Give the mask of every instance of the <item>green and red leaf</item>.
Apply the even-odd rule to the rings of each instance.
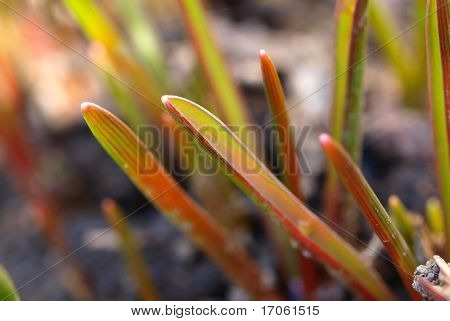
[[[209,86],[216,99],[219,114],[229,125],[242,126],[249,124],[249,118],[244,101],[229,71],[225,61],[216,43],[213,35],[201,0],[178,0],[188,32],[192,41],[200,63],[208,81]]]
[[[12,280],[7,272],[1,264],[0,267],[0,301],[16,301],[20,300],[18,293],[16,289]]]
[[[170,221],[181,230],[185,232],[194,243],[211,257],[230,279],[247,291],[254,299],[278,299],[282,297],[263,281],[263,272],[242,247],[220,226],[215,222],[207,212],[186,193],[130,129],[120,120],[112,114],[101,107],[85,102],[82,106],[82,114],[95,137],[106,151],[150,202],[153,202]]]
[[[448,1],[429,0],[427,5],[426,36],[428,80],[429,105],[432,119],[435,147],[436,174],[440,193],[440,199],[443,206],[444,212],[446,235],[446,246],[447,256],[450,256],[450,148],[448,135],[449,125],[449,109],[450,102],[449,98],[450,94],[449,89],[450,84],[449,67],[450,44],[449,41],[449,8]]]
[[[187,131],[196,138],[200,145],[215,158],[216,158],[240,188],[246,192],[264,209],[269,213],[271,218],[278,222],[286,229],[293,239],[299,243],[329,267],[338,271],[351,287],[366,299],[377,299],[386,300],[393,299],[393,296],[375,271],[365,263],[359,254],[298,200],[239,139],[225,124],[212,114],[200,106],[185,99],[173,96],[163,96],[163,102],[167,109],[177,121],[184,125]]]
[[[332,163],[338,174],[358,205],[369,221],[374,231],[379,237],[390,256],[397,270],[403,281],[405,288],[409,290],[411,297],[415,299],[421,299],[411,287],[414,273],[417,263],[412,253],[405,240],[393,222],[377,197],[348,153],[343,148],[340,144],[335,141],[327,134],[320,135],[320,142],[328,158]]]
[[[367,38],[367,30],[368,0],[337,0],[335,12],[336,26],[335,49],[335,82],[332,107],[330,132],[334,139],[342,143],[355,161],[359,163],[361,144],[361,118],[363,106],[362,101],[362,90]],[[325,213],[334,221],[340,221],[340,214],[344,199],[340,197],[342,192],[337,180],[336,174],[330,166],[328,171],[325,200]]]

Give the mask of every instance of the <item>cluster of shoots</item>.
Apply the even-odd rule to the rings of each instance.
[[[117,0],[112,2],[113,10],[104,10],[94,1],[64,0],[65,6],[90,41],[89,58],[100,66],[121,118],[93,103],[83,103],[81,109],[83,117],[98,142],[148,200],[220,268],[230,281],[244,290],[249,298],[257,300],[299,299],[320,299],[319,292],[326,274],[362,300],[395,300],[407,296],[411,299],[449,299],[450,274],[444,259],[450,259],[450,29],[450,4],[444,0],[428,0],[426,6],[416,4],[417,16],[424,21],[424,29],[417,30],[413,44],[398,39],[396,22],[388,8],[383,8],[378,1],[360,0],[337,0],[335,12],[335,62],[329,131],[316,138],[328,161],[321,213],[311,210],[302,188],[302,170],[296,146],[295,127],[275,65],[265,50],[260,52],[261,82],[264,86],[276,139],[274,148],[280,157],[275,172],[259,147],[263,137],[249,137],[247,128],[253,124],[252,117],[218,46],[201,0],[177,0],[187,33],[191,39],[201,73],[192,77],[192,88],[177,88],[171,81],[157,35],[136,1]],[[389,63],[402,84],[406,101],[416,94],[428,84],[428,97],[436,150],[436,177],[439,184],[439,196],[427,200],[425,216],[409,211],[398,197],[391,196],[386,210],[359,169],[363,136],[362,119],[364,115],[363,82],[365,61],[368,54],[367,39],[372,26]],[[134,280],[139,297],[145,300],[163,299],[143,258],[128,217],[114,200],[105,198],[102,207],[106,220],[117,234],[122,252]],[[235,208],[232,201],[243,196],[235,190],[240,190],[259,207],[264,230],[271,242],[276,267],[263,266],[247,249],[235,230],[250,232],[244,209]],[[167,125],[170,129],[166,138],[176,158],[190,158],[189,175],[171,175],[172,164],[157,147],[150,146],[138,128],[146,125],[161,128]],[[405,291],[396,294],[367,256],[367,251],[382,259],[395,269]],[[383,248],[362,245],[355,235],[354,224],[362,214]],[[413,276],[418,265],[434,257],[435,278]],[[202,175],[200,160],[206,154],[222,171],[213,175]],[[6,274],[0,270],[0,295],[13,286]],[[190,100],[166,93],[189,94]],[[293,294],[286,290],[294,285],[299,288]],[[423,61],[413,62],[423,53]]]

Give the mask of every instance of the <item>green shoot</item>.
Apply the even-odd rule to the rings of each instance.
[[[128,33],[131,39],[134,48],[139,58],[142,62],[148,68],[151,73],[155,75],[160,83],[167,83],[165,66],[160,44],[157,35],[137,2],[125,0],[116,0],[117,5],[122,17]]]
[[[123,37],[112,22],[92,0],[63,0],[66,6],[72,14],[88,38],[91,39],[96,46],[103,45],[103,50],[102,55],[99,59],[102,71],[108,73],[112,71],[117,71],[120,75],[120,80],[116,79],[120,84],[133,92],[139,98],[142,105],[149,118],[156,123],[159,119],[160,111],[159,105],[156,102],[159,98],[161,90],[160,86],[160,82],[155,80],[155,76],[146,71],[135,61],[131,59],[128,51],[124,44]],[[105,70],[108,66],[113,66],[112,70]],[[129,84],[124,81],[129,81]]]
[[[389,210],[390,214],[391,214],[395,224],[398,228],[410,248],[413,249],[414,242],[415,236],[415,229],[408,212],[401,200],[397,196],[393,195],[388,199]]]
[[[448,111],[450,104],[448,93],[450,84],[448,58],[450,54],[448,48],[449,45],[448,36],[443,35],[449,31],[442,27],[443,22],[442,19],[446,20],[446,27],[449,21],[448,12],[448,5],[443,5],[443,1],[429,0],[427,8],[427,24],[426,28],[427,42],[428,83],[429,99],[429,103],[431,112],[434,134],[436,157],[437,178],[440,191],[440,199],[443,205],[445,222],[446,238],[446,249],[447,257],[450,257],[450,158],[449,154],[450,152],[448,136],[447,132],[449,124]]]
[[[12,280],[7,272],[1,264],[0,267],[0,301],[16,301],[20,300],[19,294],[18,293]]]
[[[381,0],[371,1],[369,8],[370,18],[370,25],[379,44],[382,48],[384,54],[400,81],[406,98],[415,97],[419,86],[423,84],[419,76],[420,74],[420,67],[423,66],[413,54],[407,43],[400,37],[401,31],[396,22],[396,19]],[[421,3],[425,2],[422,0],[416,0],[417,11],[420,11]],[[418,12],[416,19],[424,19],[420,16],[420,12]],[[423,48],[423,38],[421,38],[420,47]]]
[[[361,209],[368,219],[372,227],[384,245],[394,263],[397,270],[404,283],[405,288],[408,289],[410,294],[413,299],[419,299],[418,295],[411,287],[413,273],[417,265],[417,263],[412,253],[405,240],[389,216],[377,197],[348,153],[346,153],[342,146],[325,133],[320,136],[320,142],[328,158],[332,163],[343,182]]]
[[[278,153],[285,155],[281,167],[281,172],[284,173],[282,179],[284,183],[299,199],[303,199],[301,187],[301,170],[299,161],[297,155],[291,124],[287,110],[284,93],[275,67],[270,57],[262,49],[260,52],[260,59],[261,67],[267,99],[270,107],[278,135],[279,141],[277,145],[279,149]]]
[[[358,163],[360,157],[361,133],[360,126],[362,110],[362,94],[363,76],[367,37],[367,14],[368,0],[337,0],[335,15],[336,19],[335,70],[335,83],[330,132],[334,139],[342,143],[349,152],[353,160]],[[336,174],[330,166],[328,173],[326,188],[327,192],[325,207],[326,212],[332,220],[339,221],[341,202],[339,198],[340,190]]]
[[[113,199],[104,199],[101,205],[104,216],[110,225],[115,231],[118,237],[123,255],[127,262],[137,288],[139,295],[142,300],[148,301],[159,300],[159,295],[153,281],[151,276],[146,267],[145,259],[141,255],[139,247],[131,225],[127,222],[126,217],[119,205]]]
[[[429,198],[426,203],[426,213],[428,225],[432,233],[436,235],[444,235],[445,229],[444,219],[444,215],[441,203],[437,198]]]
[[[244,126],[250,123],[245,104],[241,96],[229,71],[211,32],[211,28],[208,23],[205,11],[200,0],[178,0],[184,19],[187,29],[191,38],[200,63],[207,78],[211,90],[215,97],[218,107],[219,115],[225,120],[227,124],[237,126]]]
[[[195,244],[211,257],[230,279],[247,291],[254,299],[278,299],[282,297],[263,281],[263,272],[242,247],[220,226],[216,223],[206,211],[189,196],[167,172],[154,156],[125,124],[111,113],[100,107],[89,103],[83,103],[82,108],[82,114],[94,136],[111,157],[149,201],[154,203],[174,225],[187,234]]]
[[[330,268],[337,270],[353,289],[363,297],[367,299],[381,299],[386,300],[393,299],[392,295],[374,270],[366,264],[358,253],[297,199],[239,139],[224,123],[204,108],[189,101],[175,96],[164,96],[162,100],[170,114],[179,122],[183,124],[188,132],[195,137],[200,145],[209,153],[220,162],[229,176],[242,190],[250,195],[261,208],[286,229],[295,242],[299,242],[302,247],[314,255]]]
[[[264,50],[260,50],[260,61],[267,99],[268,100],[274,122],[278,135],[278,142],[277,146],[279,154],[284,155],[280,170],[283,173],[282,178],[284,184],[289,188],[291,192],[301,200],[304,199],[301,187],[301,169],[296,150],[295,143],[292,131],[292,125],[287,110],[284,92],[276,69],[269,55],[266,54]],[[305,277],[303,278],[305,295],[308,300],[313,298],[312,294],[315,290],[317,286],[317,282],[315,274],[315,268],[313,262],[306,257],[302,256],[300,262],[302,273]]]

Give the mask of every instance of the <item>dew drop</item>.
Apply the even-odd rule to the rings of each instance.
[[[298,220],[297,223],[297,228],[303,233],[307,235],[311,234],[312,230],[310,223],[306,221],[302,220]]]
[[[302,255],[307,258],[311,258],[312,256],[311,252],[308,252],[310,251],[304,249],[303,251],[302,249]]]
[[[298,241],[294,239],[291,238],[290,240],[290,244],[292,248],[297,249],[299,246]]]

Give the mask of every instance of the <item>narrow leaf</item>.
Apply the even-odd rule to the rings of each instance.
[[[393,195],[389,198],[388,203],[389,207],[389,211],[393,218],[395,224],[398,228],[402,235],[405,239],[409,247],[412,249],[413,247],[415,236],[415,229],[408,212],[401,200],[397,196]]]
[[[110,22],[107,18],[92,0],[64,0],[64,2],[68,8],[75,17],[82,28],[85,31],[89,38],[102,43],[108,48],[115,49],[120,45],[120,35],[116,28]]]
[[[16,301],[20,300],[18,293],[12,280],[7,272],[1,264],[0,266],[0,301]]]
[[[186,26],[192,41],[200,63],[207,78],[210,87],[216,99],[220,115],[225,120],[227,124],[237,126],[244,126],[250,123],[245,104],[232,76],[231,75],[216,43],[206,16],[205,10],[201,0],[178,0]]]
[[[368,0],[337,0],[335,15],[336,23],[335,54],[335,82],[330,131],[333,137],[344,145],[354,161],[359,162],[361,145],[361,135],[362,93],[363,76],[367,37],[367,16]],[[328,173],[326,188],[327,193],[325,203],[326,213],[333,221],[339,221],[340,211],[343,199],[340,199],[340,187],[337,181],[336,174],[330,166]]]
[[[384,55],[397,76],[401,81],[405,97],[412,103],[414,103],[412,97],[417,98],[417,90],[423,84],[420,76],[422,67],[424,66],[423,55],[415,56],[411,50],[410,46],[405,42],[404,37],[399,37],[402,32],[397,23],[396,18],[382,0],[371,1],[369,6],[370,20],[370,29],[373,30],[375,37]],[[416,0],[415,6],[419,12],[415,18],[419,21],[418,19],[423,19],[423,16],[420,16],[420,9],[425,0]],[[423,38],[421,38],[418,50],[423,50]],[[423,36],[420,32],[423,28],[423,23],[414,29],[419,29],[418,33]]]
[[[297,154],[293,132],[293,128],[289,118],[284,92],[276,69],[269,55],[268,56],[264,50],[260,50],[260,61],[266,95],[272,114],[272,118],[275,129],[278,133],[277,152],[281,157],[281,161],[280,168],[283,182],[288,187],[291,192],[301,200],[303,199],[303,195],[301,187],[301,169]],[[305,298],[309,300],[314,300],[313,294],[317,287],[318,283],[315,266],[312,260],[300,254],[299,261],[302,273],[302,278],[304,286]]]
[[[111,73],[117,71],[119,76],[114,75],[114,80],[122,86],[129,90],[139,98],[142,105],[145,106],[145,111],[150,119],[156,122],[159,120],[160,112],[159,99],[161,90],[159,81],[156,81],[154,76],[148,72],[140,65],[136,61],[125,46],[126,41],[123,40],[123,35],[119,32],[117,27],[93,0],[63,0],[66,6],[88,38],[94,42],[90,49],[95,52],[94,60],[102,72],[112,76]]]
[[[448,84],[450,79],[448,73],[450,72],[448,65],[448,59],[449,51],[444,39],[443,43],[440,43],[440,37],[447,37],[441,34],[446,32],[440,21],[438,24],[438,16],[445,20],[446,13],[448,9],[448,5],[442,5],[443,2],[435,0],[429,0],[427,6],[427,22],[426,31],[427,39],[426,43],[427,47],[428,83],[429,99],[429,103],[432,119],[434,135],[436,156],[436,169],[437,177],[440,193],[440,199],[443,205],[446,231],[446,246],[447,256],[450,256],[450,155],[449,141],[447,134],[447,128],[449,120],[446,110],[446,102],[448,95],[446,92],[446,82]]]
[[[436,235],[444,235],[445,230],[444,219],[444,215],[441,203],[437,198],[429,198],[426,203],[426,213],[428,225],[432,233]]]
[[[336,29],[335,70],[336,81],[334,92],[334,103],[332,111],[331,133],[335,139],[343,143],[354,160],[358,161],[360,149],[360,117],[362,109],[362,101],[361,103],[362,90],[363,70],[364,64],[363,60],[366,49],[367,27],[367,12],[368,0],[338,0],[336,7]]]
[[[286,106],[285,97],[277,71],[270,57],[266,54],[264,50],[260,50],[260,61],[266,95],[271,109],[274,124],[277,131],[279,140],[277,146],[279,155],[283,156],[280,170],[285,184],[298,198],[303,199],[301,188],[301,170],[299,161],[297,155],[293,133],[291,124]]]
[[[153,73],[160,83],[168,83],[166,78],[167,72],[165,67],[161,45],[155,30],[149,21],[141,7],[139,2],[126,0],[115,0],[119,11],[124,22],[124,25],[130,37],[135,50],[140,59],[149,71]]]
[[[82,104],[82,114],[95,137],[102,146],[142,193],[159,208],[162,213],[176,226],[187,234],[191,240],[211,257],[230,279],[234,281],[249,293],[254,299],[276,299],[281,297],[263,281],[263,273],[242,247],[234,241],[232,237],[212,219],[210,215],[188,195],[168,173],[155,157],[123,122],[106,110],[93,104],[86,103]]]
[[[395,225],[394,225],[386,211],[358,168],[340,144],[335,141],[327,134],[320,135],[320,142],[328,158],[331,162],[347,188],[362,211],[367,217],[375,232],[383,243],[404,283],[405,288],[408,289],[412,298],[416,299],[420,298],[415,291],[411,290],[412,276],[417,264],[413,255],[406,242]]]
[[[329,267],[338,271],[348,282],[348,284],[366,299],[379,299],[386,300],[394,298],[375,271],[367,265],[355,250],[319,219],[296,198],[239,139],[223,122],[205,109],[187,100],[173,96],[164,96],[162,100],[172,116],[185,126],[188,132],[192,134],[206,151],[219,161],[239,187],[249,194],[252,198],[289,232],[294,241],[298,241],[302,246],[320,259]]]
[[[114,200],[110,199],[103,200],[101,205],[104,216],[110,225],[115,231],[118,236],[122,253],[128,264],[131,274],[134,279],[140,298],[147,301],[159,300],[159,295],[155,285],[149,272],[145,260],[142,256],[138,245],[136,237],[131,226],[126,219],[126,217],[122,210]]]
[[[438,26],[439,34],[440,50],[443,78],[443,82],[445,102],[445,115],[447,131],[447,141],[450,142],[450,1],[446,0],[437,0],[437,4],[438,12],[437,10]],[[448,146],[450,152],[450,147]]]

